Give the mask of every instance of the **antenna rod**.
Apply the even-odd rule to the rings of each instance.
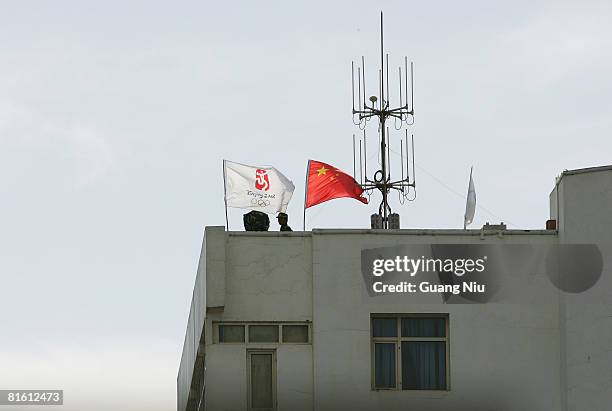
[[[401,166],[401,180],[404,181],[404,157],[403,140],[400,139],[400,144]],[[403,191],[403,185],[402,187],[402,193]]]
[[[388,60],[389,56],[390,55],[386,54],[386,75],[387,99],[390,100],[389,85],[389,65]],[[389,106],[389,100],[387,103],[387,106]]]
[[[351,89],[352,93],[352,110],[354,116],[355,107],[354,91],[354,63],[352,60],[351,65],[351,75],[352,85]]]
[[[363,177],[362,160],[362,146],[361,139],[359,143],[360,145],[359,149],[360,161],[360,184],[363,184]]]
[[[364,162],[365,178],[366,184],[367,182],[367,144],[365,127],[363,131],[364,150]]]
[[[380,105],[381,103],[381,109],[385,108],[384,107],[384,88],[382,85],[383,82],[384,84],[384,59],[383,55],[384,53],[383,32],[383,13],[381,10],[381,32],[380,30],[381,36],[381,68],[381,100]]]
[[[356,170],[355,153],[355,135],[353,132],[352,150],[353,148],[353,178],[356,179]]]
[[[379,69],[379,98],[380,96],[379,106],[380,110],[383,110],[384,109],[383,104],[383,80],[382,70]]]
[[[408,81],[407,74],[408,76],[407,63],[407,56],[405,56],[405,73],[406,79],[405,83],[406,99],[408,98]],[[408,104],[406,100],[406,108],[408,108]]]
[[[383,228],[388,229],[388,218],[387,214],[388,208],[388,191],[387,184],[389,181],[387,177],[386,162],[387,164],[386,153],[387,149],[386,144],[385,121],[385,116],[383,112],[380,115],[381,149],[381,181],[376,183],[380,185],[379,189],[381,192],[383,197],[383,201],[381,205],[383,209]]]
[[[413,177],[413,183],[415,186],[416,182],[415,166],[414,155],[414,137],[412,133],[412,159]]]
[[[411,62],[411,111],[414,116],[414,95],[413,76],[413,62]]]
[[[409,148],[407,138],[407,128],[405,131],[405,136],[406,156],[406,161],[405,165],[406,169],[406,179],[408,182],[409,183],[410,182],[409,163],[409,153],[410,155]]]
[[[390,182],[391,178],[390,174],[391,170],[391,163],[390,148],[390,144],[387,144],[387,153],[388,171],[387,169],[388,175],[388,179]],[[389,129],[387,126],[387,137],[389,134]]]
[[[365,68],[364,57],[362,54],[362,69],[363,87],[363,101],[364,107],[367,103],[366,102],[366,93]],[[360,111],[362,108],[363,107],[360,107]]]
[[[359,78],[358,81],[358,102],[359,106],[358,109],[360,111],[362,110],[361,101],[361,78]],[[359,66],[358,68],[358,77],[360,77],[360,73],[361,73]]]
[[[402,97],[402,86],[401,71],[401,67],[402,66],[398,67],[399,73],[399,93],[400,102],[399,104],[401,108],[403,100]]]

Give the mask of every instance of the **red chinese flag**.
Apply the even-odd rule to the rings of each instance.
[[[363,189],[351,176],[328,164],[310,159],[308,170],[307,187],[306,208],[337,198],[347,197],[354,198],[366,204],[369,203],[367,199],[361,196]]]

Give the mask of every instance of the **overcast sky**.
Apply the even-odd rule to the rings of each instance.
[[[222,159],[276,167],[295,182],[296,192],[288,210],[293,229],[301,228],[305,167],[309,157],[352,171],[351,135],[359,130],[351,123],[350,61],[364,54],[369,76],[377,69],[379,9],[385,10],[386,49],[394,68],[407,56],[415,65],[415,133],[418,199],[402,206],[392,200],[404,228],[461,228],[470,168],[473,164],[478,206],[473,227],[504,221],[512,228],[543,228],[548,217],[548,194],[561,170],[608,164],[612,150],[611,128],[612,8],[608,2],[477,1],[417,2],[229,2],[71,1],[3,1],[0,14],[0,383],[2,389],[65,389],[65,410],[170,410],[175,408],[175,382],[204,226],[224,224]],[[308,210],[308,228],[369,227],[369,217],[378,207],[379,195],[367,206],[349,198],[320,205]],[[242,210],[230,210],[230,229],[241,229]],[[392,149],[399,150],[398,133],[392,135]]]

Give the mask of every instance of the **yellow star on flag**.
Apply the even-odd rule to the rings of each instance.
[[[323,165],[321,168],[317,170],[318,174],[318,176],[325,175],[328,170],[329,172],[329,169],[326,169]]]

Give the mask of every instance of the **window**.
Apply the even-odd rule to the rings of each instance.
[[[246,322],[234,322],[220,323],[215,321],[213,324],[213,343],[220,343],[261,344],[310,344],[310,322],[254,322],[250,323]]]
[[[448,390],[448,316],[444,314],[396,315],[383,314],[371,316],[373,363],[373,389],[408,390]]]
[[[278,325],[249,325],[249,342],[266,343],[275,343],[279,341],[279,336]]]
[[[282,343],[309,343],[309,329],[307,325],[282,325]]]
[[[219,338],[219,342],[226,343],[244,343],[245,339],[245,332],[244,325],[219,325],[219,329],[218,334]]]

